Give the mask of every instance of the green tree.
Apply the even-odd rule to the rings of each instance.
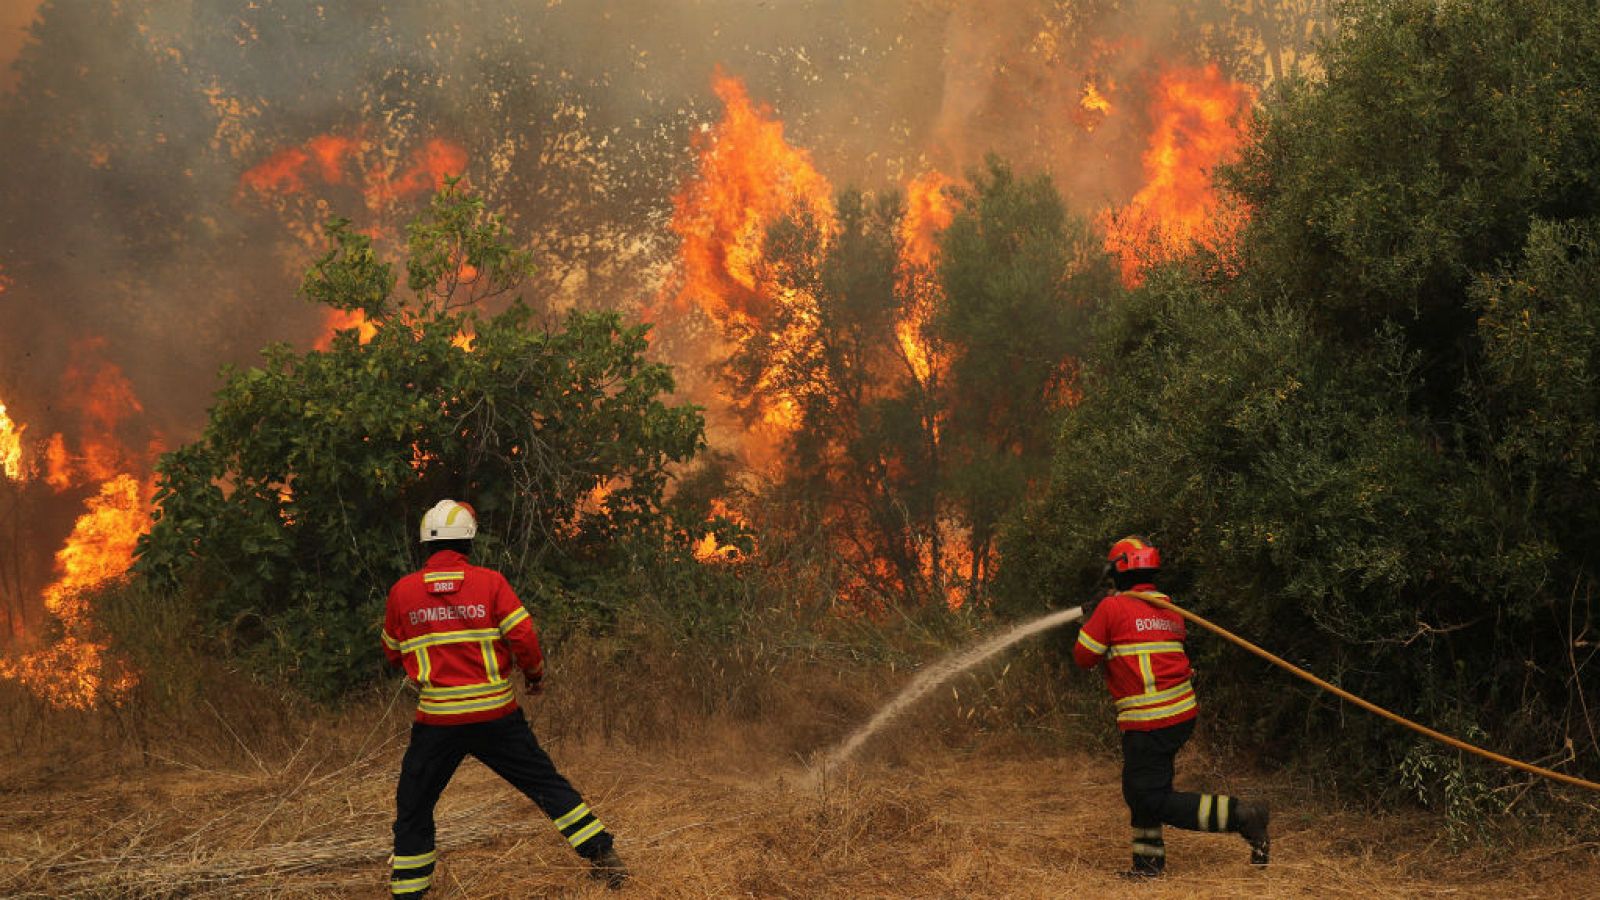
[[[298,353],[283,345],[268,347],[262,367],[227,372],[201,438],[161,458],[155,525],[140,546],[136,572],[163,585],[189,584],[205,602],[207,621],[261,660],[318,693],[330,694],[371,674],[377,623],[388,584],[419,562],[414,528],[422,512],[443,495],[473,501],[482,516],[478,559],[503,568],[525,597],[578,586],[613,561],[617,539],[657,527],[670,465],[690,458],[703,444],[698,410],[662,402],[673,386],[667,367],[645,361],[646,328],[624,326],[616,314],[572,314],[556,332],[538,329],[520,301],[483,321],[461,308],[461,299],[513,291],[531,265],[526,254],[512,250],[501,220],[484,212],[482,200],[450,187],[409,230],[406,291],[397,291],[393,264],[377,260],[368,239],[337,220],[327,230],[333,246],[306,274],[302,293],[315,300],[370,316],[377,333],[364,344],[354,329],[339,333],[329,351]]]
[[[1069,411],[1057,444],[1051,487],[1006,534],[1004,586],[1015,603],[1086,595],[1105,544],[1124,532],[1148,532],[1162,545],[1176,594],[1360,694],[1448,729],[1539,756],[1571,739],[1584,766],[1600,765],[1600,741],[1584,700],[1600,688],[1600,675],[1575,651],[1596,617],[1596,417],[1595,222],[1600,213],[1600,55],[1600,19],[1591,1],[1553,0],[1522,4],[1377,0],[1339,6],[1335,38],[1320,51],[1325,78],[1287,80],[1266,98],[1242,159],[1221,182],[1250,213],[1233,268],[1197,256],[1167,268],[1099,314],[1083,375],[1083,402]],[[1225,653],[1232,663],[1206,667],[1208,695],[1239,700],[1231,733],[1368,772],[1392,786],[1397,762],[1420,759],[1408,736],[1373,720],[1337,719],[1327,698],[1261,690],[1255,665],[1201,643],[1198,654]],[[1370,738],[1369,753],[1338,752]]]
[[[966,527],[969,590],[977,591],[989,578],[998,526],[1044,477],[1059,419],[1056,413],[1076,395],[1076,359],[1087,346],[1087,322],[1099,299],[1115,292],[1115,274],[1087,221],[1069,215],[1048,176],[1019,179],[1002,160],[990,158],[985,169],[973,172],[970,187],[957,194],[960,210],[941,238],[940,276],[943,298],[934,327],[951,360],[944,387],[946,425],[941,430],[948,461],[945,489]]]

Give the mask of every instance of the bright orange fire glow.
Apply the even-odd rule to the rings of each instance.
[[[896,335],[906,360],[919,384],[928,385],[943,364],[935,347],[929,344],[927,330],[941,291],[935,272],[938,249],[938,236],[954,219],[956,207],[947,189],[952,183],[951,179],[937,171],[930,171],[907,183],[907,206],[900,225],[900,253],[898,281],[904,304],[904,314],[895,326]]]
[[[330,134],[325,134],[312,138],[304,147],[311,160],[315,161],[320,178],[327,184],[338,184],[343,182],[346,159],[360,150],[360,141],[355,138]]]
[[[22,433],[26,430],[26,425],[18,425],[9,417],[5,404],[0,401],[0,475],[12,481],[22,481],[24,475],[22,455]]]
[[[280,151],[241,175],[241,185],[262,194],[279,193],[299,193],[307,187],[302,172],[311,158],[310,154],[304,149],[296,147]]]
[[[464,173],[468,158],[465,150],[450,142],[435,138],[427,142],[419,158],[396,176],[391,177],[379,170],[369,171],[366,192],[368,204],[374,207],[391,203],[398,199],[441,188],[448,178],[460,176]]]
[[[117,434],[122,423],[144,411],[130,382],[119,367],[100,357],[108,343],[102,338],[94,337],[77,341],[73,347],[72,359],[62,377],[63,394],[71,398],[81,421],[81,442],[76,453],[70,452],[64,437],[58,433],[51,436],[46,447],[46,482],[60,492],[84,482],[105,481],[133,468],[133,455],[125,450]]]
[[[1102,218],[1107,251],[1119,258],[1123,280],[1130,287],[1139,283],[1147,266],[1184,255],[1196,244],[1218,249],[1227,248],[1242,223],[1239,214],[1223,207],[1213,187],[1212,174],[1217,166],[1234,160],[1243,143],[1242,120],[1255,98],[1252,87],[1225,79],[1214,64],[1201,69],[1179,68],[1163,73],[1151,98],[1151,115],[1154,126],[1143,160],[1145,184],[1122,210]]]
[[[82,592],[125,573],[131,563],[136,542],[149,523],[147,499],[150,493],[132,475],[121,474],[103,483],[98,494],[87,502],[87,512],[78,519],[66,543],[54,558],[58,579],[44,589],[45,606],[66,624],[85,622],[88,612],[81,602]]]
[[[789,212],[803,209],[821,222],[832,222],[832,185],[816,170],[807,153],[786,143],[783,124],[766,105],[753,105],[741,81],[718,71],[712,84],[725,109],[723,119],[695,142],[700,156],[696,175],[674,199],[673,231],[679,236],[684,284],[677,297],[681,308],[701,308],[720,322],[759,320],[764,305],[779,300],[758,286],[758,265],[767,228]]]
[[[322,351],[330,351],[335,334],[340,331],[357,329],[359,342],[364,344],[375,338],[377,331],[377,325],[367,319],[362,310],[348,310],[330,309],[325,313],[323,334],[314,342],[314,349]]]
[[[1112,106],[1102,93],[1094,82],[1086,82],[1080,101],[1080,105],[1084,110],[1108,114],[1112,111]]]
[[[736,545],[721,543],[714,531],[708,531],[698,540],[690,550],[695,560],[702,563],[719,563],[735,561],[742,553]],[[714,499],[711,505],[710,516],[714,519],[719,517],[740,525],[745,525],[744,517],[736,510],[729,507],[720,499]]]
[[[307,190],[312,175],[327,185],[345,184],[347,171],[359,166],[370,145],[359,135],[322,134],[312,138],[300,146],[280,150],[241,175],[240,187],[261,196],[298,194]],[[397,174],[384,165],[373,165],[361,170],[362,191],[367,207],[376,210],[402,199],[442,187],[447,178],[461,176],[465,171],[469,156],[463,148],[447,140],[436,138],[429,140]]]
[[[54,645],[13,660],[0,659],[0,676],[24,682],[37,696],[60,708],[90,709],[104,702],[115,702],[137,683],[136,675],[109,657],[106,647],[96,634],[84,592],[125,574],[132,561],[137,538],[149,527],[149,505],[154,486],[142,484],[131,475],[121,474],[102,484],[55,558],[56,579],[42,592],[46,608],[60,621],[65,633]]]
[[[712,87],[724,106],[723,118],[697,138],[698,165],[695,175],[675,197],[671,229],[680,239],[680,271],[684,282],[675,299],[679,310],[698,308],[724,328],[764,330],[767,313],[782,304],[790,314],[781,334],[768,336],[780,347],[802,352],[813,344],[816,317],[814,298],[779,289],[761,277],[762,247],[768,228],[787,214],[805,213],[828,229],[833,225],[832,185],[815,167],[807,153],[790,145],[784,138],[784,126],[767,106],[753,104],[740,80],[717,70]],[[764,378],[759,393],[765,398],[759,410],[766,442],[776,445],[799,425],[801,413],[798,399],[772,387]],[[760,441],[747,440],[743,449],[753,462],[770,456],[771,447],[762,447]]]

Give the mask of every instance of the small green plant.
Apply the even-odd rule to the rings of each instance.
[[[1415,743],[1397,767],[1399,782],[1421,805],[1444,812],[1446,832],[1457,846],[1472,842],[1490,843],[1497,837],[1492,825],[1494,817],[1506,811],[1506,805],[1487,780],[1483,767],[1469,762],[1463,753],[1447,750],[1432,742]],[[1469,726],[1465,733],[1468,740],[1481,741],[1487,737],[1481,729]]]

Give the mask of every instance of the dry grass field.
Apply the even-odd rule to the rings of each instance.
[[[1180,782],[1220,790],[1258,789],[1276,802],[1275,862],[1253,870],[1237,837],[1169,831],[1169,876],[1155,883],[1126,883],[1114,875],[1126,863],[1127,837],[1115,756],[1088,749],[1057,753],[997,731],[961,743],[922,739],[935,715],[913,716],[843,771],[819,783],[806,768],[804,747],[844,730],[799,692],[767,694],[763,701],[789,705],[788,714],[753,721],[720,716],[677,720],[653,734],[595,714],[591,687],[524,701],[551,754],[614,831],[636,876],[620,895],[638,897],[1594,897],[1600,890],[1594,873],[1600,842],[1552,836],[1484,849],[1451,849],[1436,817],[1416,812],[1372,817],[1335,807],[1282,780],[1232,784],[1202,749],[1180,756]],[[217,726],[208,733],[143,734],[138,762],[108,727],[11,717],[14,746],[54,746],[57,752],[16,754],[0,776],[0,897],[384,897],[394,774],[406,739],[409,696],[397,694],[295,727],[253,710],[252,697],[206,713]],[[441,802],[437,897],[498,898],[606,896],[532,805],[469,759]]]

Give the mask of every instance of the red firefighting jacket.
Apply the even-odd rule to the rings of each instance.
[[[1106,681],[1116,704],[1118,727],[1124,731],[1147,731],[1180,723],[1197,717],[1197,704],[1191,681],[1192,672],[1183,645],[1186,634],[1185,623],[1180,616],[1146,602],[1144,596],[1162,597],[1152,584],[1142,584],[1104,598],[1081,628],[1073,652],[1075,664],[1087,670],[1104,660]]]
[[[542,678],[542,652],[531,618],[501,573],[469,564],[463,554],[453,551],[434,552],[421,571],[402,577],[389,591],[382,637],[385,653],[392,665],[402,665],[409,677],[421,687],[416,721],[436,725],[452,725],[494,720],[518,708],[508,676],[513,667],[520,667],[531,682]]]

